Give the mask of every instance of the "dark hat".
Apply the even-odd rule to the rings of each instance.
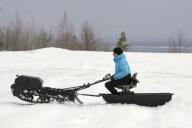
[[[123,50],[119,47],[117,47],[113,49],[113,52],[119,55],[123,53]]]

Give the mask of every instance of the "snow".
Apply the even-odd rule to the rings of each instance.
[[[101,97],[92,97],[78,96],[85,103],[82,106],[77,103],[75,104],[71,103],[59,104],[55,102],[48,104],[32,104],[24,102],[13,96],[10,89],[10,85],[14,82],[15,75],[29,75],[41,77],[44,81],[44,86],[63,88],[67,87],[78,86],[88,82],[93,82],[102,78],[105,74],[114,72],[114,64],[112,54],[111,52],[96,52],[72,51],[56,48],[46,48],[44,49],[29,51],[12,52],[6,51],[0,52],[0,124],[0,128],[91,128],[104,128],[108,127],[113,128],[141,128],[188,128],[192,127],[191,117],[192,119],[192,83],[192,58],[192,54],[181,54],[159,53],[126,53],[132,72],[138,72],[138,78],[140,81],[137,88],[133,89],[136,92],[170,92],[175,94],[172,100],[163,106],[155,107],[147,107],[130,104],[106,104]],[[104,83],[101,83],[79,92],[92,94],[105,93],[109,92],[104,88]]]

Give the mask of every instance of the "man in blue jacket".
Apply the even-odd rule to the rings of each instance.
[[[131,79],[131,73],[128,62],[127,62],[125,54],[124,54],[122,49],[118,47],[117,47],[113,49],[113,53],[115,65],[115,74],[111,76],[111,81],[105,83],[105,87],[113,94],[118,94],[118,91],[114,88],[117,86],[125,84],[129,84]]]

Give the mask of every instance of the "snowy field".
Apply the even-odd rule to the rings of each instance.
[[[48,104],[30,104],[20,100],[12,95],[10,88],[10,85],[14,82],[15,76],[23,74],[41,77],[44,81],[44,86],[59,88],[63,88],[81,85],[88,82],[93,82],[102,78],[105,74],[114,72],[114,66],[113,57],[111,52],[93,52],[71,51],[55,48],[48,48],[38,50],[23,52],[0,52],[0,128],[191,128],[192,126],[192,54],[179,54],[157,53],[126,53],[132,72],[138,72],[138,78],[140,81],[137,88],[132,89],[136,92],[170,92],[175,94],[171,102],[159,107],[146,107],[130,104],[129,105],[125,104],[106,104],[101,97],[88,97],[78,96],[84,102],[83,106],[71,103],[59,104],[55,102]],[[80,92],[95,94],[109,92],[104,88],[104,83],[100,83]]]

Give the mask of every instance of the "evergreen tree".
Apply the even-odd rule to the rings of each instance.
[[[125,34],[123,31],[121,34],[121,37],[119,39],[117,43],[117,47],[123,48],[121,49],[124,51],[128,51],[128,44],[126,44],[126,40],[127,42]]]

